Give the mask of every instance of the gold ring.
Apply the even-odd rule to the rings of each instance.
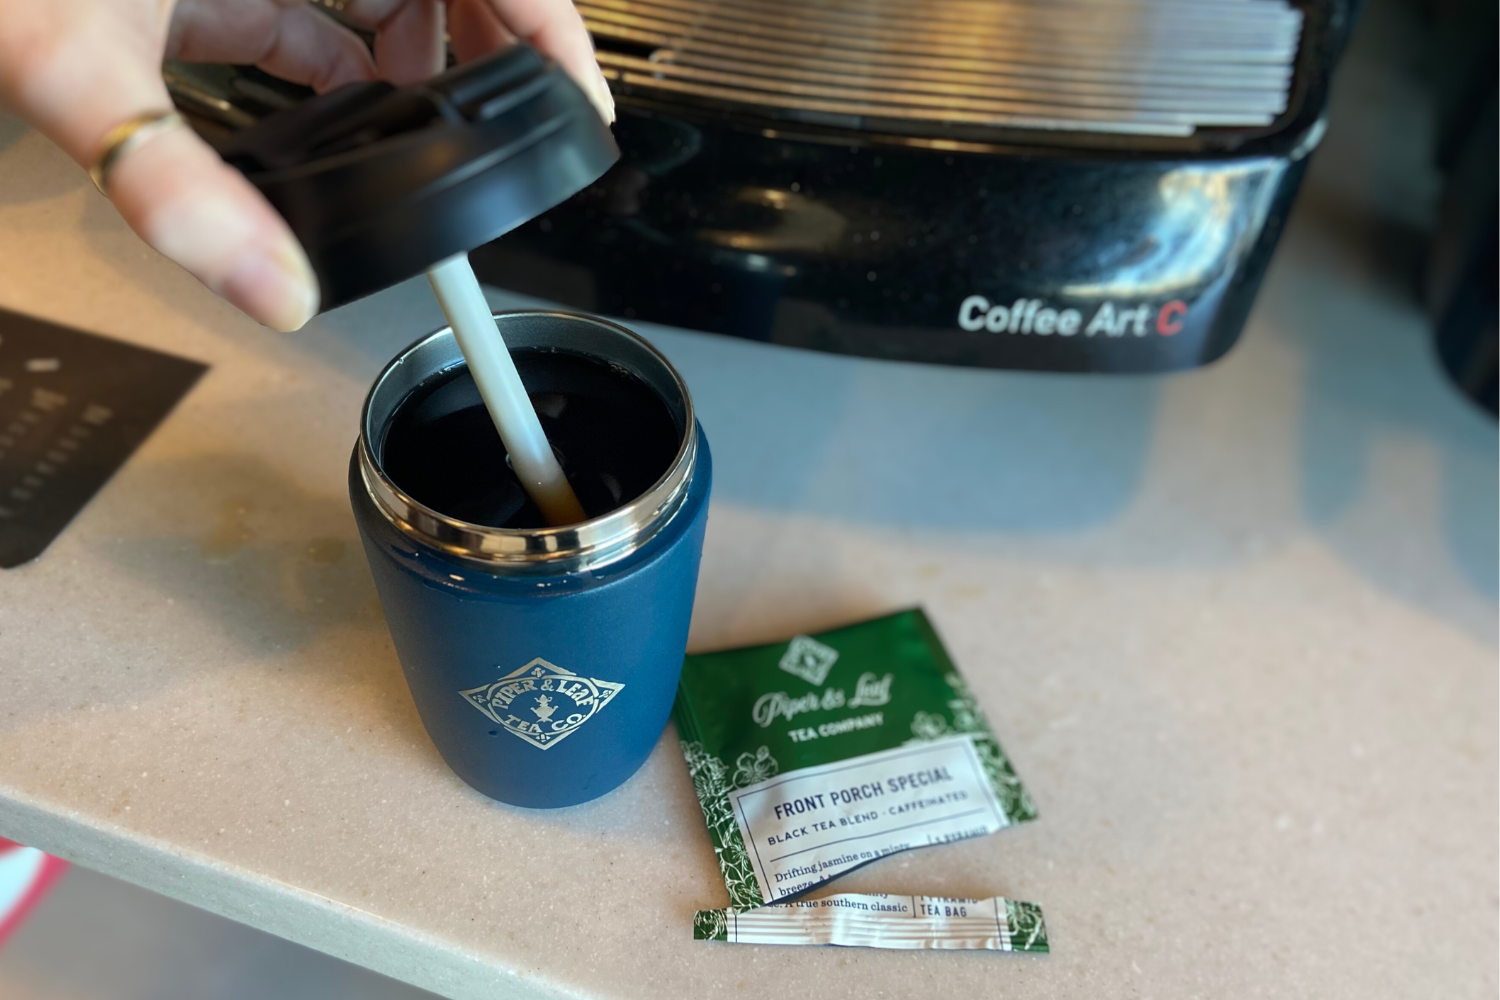
[[[95,165],[89,169],[90,176],[98,189],[108,197],[106,188],[109,172],[127,155],[155,136],[186,124],[183,118],[176,110],[145,113],[134,117],[110,129],[101,141],[99,152],[95,158]]]

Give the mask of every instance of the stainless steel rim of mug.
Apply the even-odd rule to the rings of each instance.
[[[601,568],[638,550],[670,522],[687,498],[696,461],[697,437],[692,399],[679,373],[649,342],[624,327],[591,317],[558,312],[524,311],[493,314],[509,348],[550,347],[582,353],[626,368],[657,391],[684,430],[682,443],[671,465],[646,493],[607,514],[570,526],[529,529],[497,528],[459,520],[437,512],[404,493],[385,473],[374,456],[397,405],[421,382],[464,363],[447,326],[406,347],[382,372],[367,395],[362,411],[358,453],[359,468],[366,491],[382,515],[403,534],[423,544],[505,575],[553,575]]]

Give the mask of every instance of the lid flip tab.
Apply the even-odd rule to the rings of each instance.
[[[450,70],[422,84],[399,88],[385,81],[350,84],[270,116],[235,136],[222,151],[224,159],[243,173],[285,218],[307,252],[319,281],[324,309],[337,306],[419,274],[440,261],[487,243],[570,197],[600,177],[620,156],[611,133],[580,88],[558,66],[520,44]]]

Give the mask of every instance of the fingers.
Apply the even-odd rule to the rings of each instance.
[[[283,220],[240,173],[225,164],[213,150],[187,128],[166,132],[141,146],[114,166],[108,180],[108,193],[123,218],[147,243],[191,272],[211,290],[266,326],[283,331],[297,330],[318,311],[317,283],[304,253]]]
[[[519,37],[559,63],[582,88],[607,121],[615,111],[580,16],[567,0],[351,0],[345,13],[377,29],[376,58],[373,62],[354,36],[296,0],[178,0],[174,27],[171,3],[152,0],[45,0],[3,4],[5,27],[0,33],[0,101],[39,129],[83,166],[97,162],[104,135],[123,121],[172,107],[159,71],[166,52],[186,58],[255,62],[277,75],[324,89],[379,73],[399,83],[423,79],[440,69],[444,6],[452,7],[460,31],[459,52],[471,57]],[[282,330],[300,327],[317,309],[317,286],[305,256],[286,225],[255,189],[188,129],[174,129],[146,139],[116,163],[108,180],[109,194],[127,223],[150,244],[188,269],[207,286],[265,324]]]
[[[514,43],[516,37],[504,27],[489,0],[452,0],[448,9],[449,34],[455,55],[460,62],[467,62]]]
[[[123,218],[149,244],[190,271],[208,287],[265,324],[283,330],[299,328],[317,309],[317,287],[303,252],[284,222],[252,186],[187,128],[177,128],[149,138],[117,162],[108,177],[108,192]],[[160,72],[167,25],[156,20],[155,4],[96,3],[79,0],[50,0],[46,3],[7,6],[6,30],[0,33],[0,92],[8,104],[83,166],[97,161],[104,136],[116,125],[145,113],[172,108]]]
[[[381,78],[399,85],[422,82],[441,72],[445,64],[444,38],[445,12],[440,0],[407,0],[382,22],[375,41],[375,56]]]
[[[613,122],[615,118],[614,101],[594,56],[593,45],[581,18],[571,0],[487,0],[501,22],[510,32],[558,62],[579,84],[606,122]]]
[[[375,34],[375,53],[378,75],[394,83],[405,84],[420,82],[440,72],[444,66],[443,37],[445,21],[442,0],[350,0],[341,9],[342,16],[350,22]]]
[[[152,26],[110,16],[89,17],[92,5],[74,0],[57,0],[47,5],[11,4],[5,8],[5,30],[0,33],[0,99],[81,164],[90,163],[106,131],[135,114],[172,107],[159,73],[146,69],[160,64],[160,42]]]
[[[525,41],[562,66],[579,85],[607,122],[615,118],[614,102],[595,59],[592,44],[582,20],[570,0],[447,0],[449,31],[456,53],[462,62],[480,56],[516,39]],[[352,0],[342,9],[345,16],[361,26],[378,32],[377,52],[381,75],[388,76],[386,62],[402,45],[398,32],[392,30],[402,17],[417,16],[407,8],[425,6],[433,0]],[[388,34],[391,40],[389,50],[381,47]]]
[[[375,64],[363,42],[353,33],[300,0],[236,0],[230,3],[186,0],[176,9],[166,47],[166,56],[191,61],[252,64],[282,79],[311,86],[320,93],[350,82],[376,78]]]

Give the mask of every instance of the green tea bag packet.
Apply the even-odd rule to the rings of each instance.
[[[939,897],[856,894],[839,894],[821,898],[773,904],[742,912],[729,908],[697,912],[694,921],[694,939],[746,944],[789,945],[828,945],[910,950],[984,950],[1045,953],[1049,948],[1042,912],[1035,904],[999,898],[980,900]]]
[[[734,912],[791,899],[875,859],[904,850],[988,834],[1036,816],[1035,807],[923,612],[909,611],[788,642],[686,657],[673,717]]]

